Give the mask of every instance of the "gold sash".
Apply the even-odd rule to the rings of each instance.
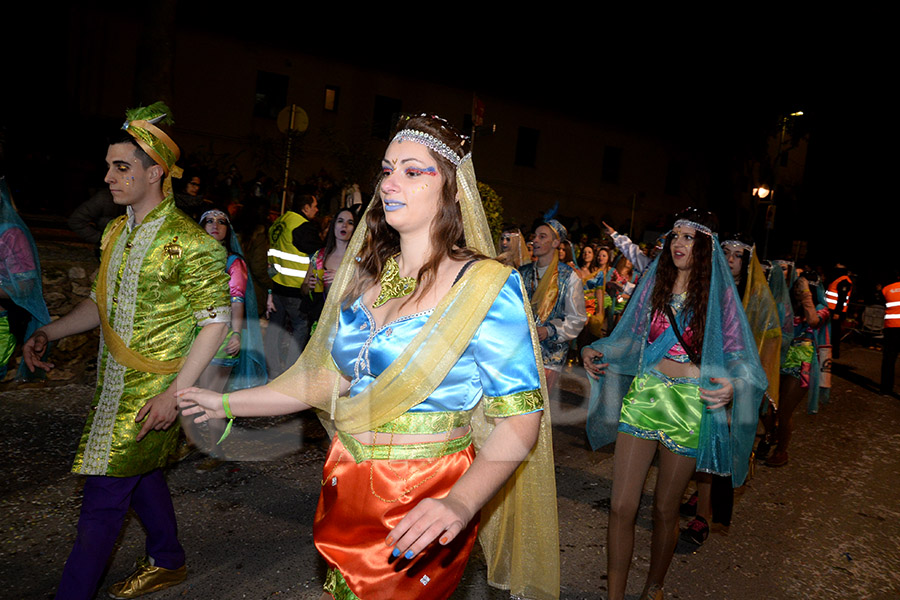
[[[124,227],[128,217],[123,215],[113,223],[101,243],[101,261],[98,275],[95,295],[105,344],[116,361],[120,364],[131,369],[145,372],[161,374],[171,374],[179,372],[185,361],[184,357],[163,361],[145,357],[128,347],[108,321],[107,312],[107,275],[112,253],[112,247]]]
[[[541,278],[531,301],[532,308],[538,318],[538,323],[545,323],[554,307],[557,300],[559,290],[558,281],[558,253],[555,248],[551,262]],[[533,266],[536,276],[538,266],[536,261]]]

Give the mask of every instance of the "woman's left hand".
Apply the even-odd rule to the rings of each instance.
[[[239,354],[241,345],[241,335],[239,332],[235,331],[229,340],[226,346],[226,351],[228,355],[232,356],[236,356]]]
[[[403,556],[407,560],[412,559],[438,538],[441,545],[447,545],[466,527],[474,514],[460,501],[450,496],[443,498],[426,498],[413,508],[397,525],[386,538],[385,543],[389,546],[395,546],[391,554],[395,557]]]
[[[734,389],[732,384],[728,378],[711,378],[710,381],[715,384],[721,384],[721,387],[714,389],[708,389],[700,388],[700,397],[707,405],[708,410],[720,408],[727,405],[732,401],[734,393]]]

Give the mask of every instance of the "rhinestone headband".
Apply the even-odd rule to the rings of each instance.
[[[396,134],[392,141],[404,141],[409,140],[424,145],[449,161],[457,168],[463,159],[445,143],[437,138],[427,133],[412,129],[403,129]]]
[[[679,219],[674,223],[673,228],[681,226],[682,227],[690,227],[708,235],[712,235],[712,230],[708,227],[699,223],[685,219]]]
[[[217,209],[212,209],[203,213],[198,221],[201,225],[207,217],[212,217],[214,218],[219,217],[223,217],[230,223],[230,219],[228,215],[222,211]]]
[[[752,250],[751,246],[745,243],[738,240],[727,240],[722,242],[722,246],[734,246],[740,249],[748,252]]]

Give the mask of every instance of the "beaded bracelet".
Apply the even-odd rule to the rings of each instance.
[[[225,393],[222,397],[222,402],[226,417],[228,420],[226,427],[221,437],[217,443],[217,445],[221,444],[229,435],[234,421],[234,416],[231,411],[228,399],[229,394]]]

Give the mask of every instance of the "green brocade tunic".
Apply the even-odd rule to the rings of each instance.
[[[225,270],[226,253],[223,246],[201,229],[186,215],[175,207],[172,197],[168,197],[148,214],[141,224],[135,225],[132,211],[108,225],[104,237],[111,235],[121,218],[128,220],[115,239],[106,240],[112,252],[107,272],[97,276],[107,278],[107,317],[111,326],[131,349],[148,358],[169,360],[187,355],[195,337],[195,328],[216,322],[230,322],[228,275]],[[179,429],[177,423],[166,430],[150,431],[139,443],[134,440],[142,425],[134,421],[138,411],[153,397],[161,393],[170,385],[176,374],[158,374],[130,369],[118,363],[110,353],[101,333],[97,387],[73,467],[73,473],[125,477],[146,473],[165,464],[177,441]]]

